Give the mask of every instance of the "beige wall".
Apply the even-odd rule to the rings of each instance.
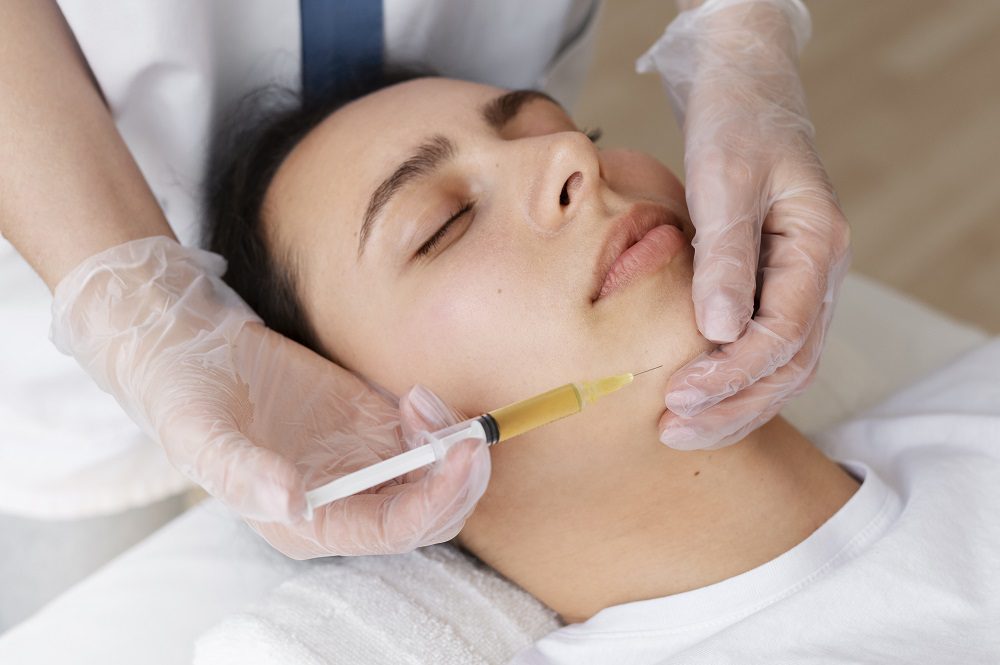
[[[872,276],[949,314],[1000,334],[1000,15],[1000,2],[981,0],[816,0],[807,3],[813,14],[813,38],[802,57],[802,73],[820,151],[853,229],[855,271]],[[625,145],[650,151],[680,173],[682,158],[680,137],[657,77],[633,75],[635,58],[660,35],[676,11],[671,0],[607,0],[593,70],[576,110],[579,123],[604,129],[604,145]]]

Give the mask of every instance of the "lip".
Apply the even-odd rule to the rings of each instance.
[[[614,220],[604,243],[595,268],[591,302],[596,302],[630,283],[640,276],[656,270],[678,253],[687,240],[684,234],[681,220],[667,207],[649,202],[640,202],[633,205],[623,214]]]

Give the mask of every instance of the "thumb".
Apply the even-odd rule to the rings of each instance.
[[[430,389],[420,384],[415,384],[400,400],[399,405],[401,428],[406,441],[412,441],[419,432],[433,432],[465,420],[464,415],[446,404]]]
[[[688,194],[688,202],[696,233],[693,243],[695,252],[692,294],[698,328],[708,340],[718,343],[729,343],[739,338],[753,315],[756,275],[760,246],[761,225],[764,211],[754,188],[745,183],[734,185],[720,182],[717,176],[706,178],[696,178]]]
[[[460,493],[466,497],[463,509],[454,512],[454,535],[485,490],[491,474],[491,460],[488,448],[481,440],[469,439],[455,443],[448,451],[445,458],[434,467],[423,479],[428,488],[440,487],[439,491],[447,495],[451,493]],[[417,384],[400,399],[399,408],[401,426],[407,447],[416,446],[421,440],[418,433],[436,431],[460,422],[466,419],[462,413],[450,407],[427,387]]]

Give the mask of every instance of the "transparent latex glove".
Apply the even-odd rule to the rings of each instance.
[[[311,521],[288,525],[247,520],[276,549],[298,559],[331,555],[392,554],[446,541],[458,534],[488,485],[491,469],[488,447],[482,441],[468,440],[454,445],[446,454],[444,461],[415,471],[371,489],[315,509]],[[343,475],[426,443],[421,435],[444,427],[436,422],[456,423],[463,419],[425,386],[416,385],[401,398],[397,410],[354,376],[348,375],[356,384],[344,402],[349,406],[331,405],[335,415],[324,414],[317,429],[321,432],[297,456],[301,467],[309,469],[307,487],[317,487]]]
[[[308,558],[329,554],[326,541],[331,530],[362,526],[355,514],[375,514],[375,510],[387,512],[381,518],[394,533],[393,540],[406,546],[388,545],[376,553],[368,544],[369,537],[362,529],[356,539],[364,548],[339,552],[348,554],[395,553],[449,540],[459,533],[487,487],[491,470],[491,461],[488,446],[479,440],[466,440],[453,445],[446,454],[444,463],[418,469],[372,490],[339,500],[317,509],[310,528],[289,532],[283,525],[250,523],[276,548],[297,558]],[[310,487],[318,486],[354,470],[429,442],[425,435],[467,419],[461,413],[447,405],[425,386],[415,385],[399,400],[399,408],[376,408],[370,415],[378,431],[371,431],[368,436],[371,442],[382,442],[381,449],[369,445],[372,451],[357,454],[350,465],[332,465],[332,472],[316,476],[317,480],[309,483]],[[319,449],[315,466],[322,469],[331,456]],[[357,436],[350,432],[332,435],[331,441],[339,448],[338,436]],[[339,538],[349,543],[352,538]]]
[[[53,304],[52,339],[59,349],[74,356],[102,388],[112,394],[135,421],[164,448],[173,465],[250,522],[280,551],[297,558],[336,554],[397,553],[448,539],[458,532],[490,478],[489,455],[484,445],[457,444],[443,461],[406,478],[317,510],[307,522],[305,490],[406,449],[396,405],[351,373],[265,327],[240,297],[220,279],[226,262],[217,254],[184,247],[167,237],[152,237],[119,245],[86,260],[58,283]],[[427,411],[442,408],[438,399],[424,389],[417,404]]]
[[[712,449],[731,444],[771,418],[792,397],[805,389],[814,375],[839,288],[850,261],[849,230],[815,146],[798,71],[798,55],[811,33],[809,14],[799,0],[712,0],[678,15],[657,43],[636,62],[639,72],[659,71],[684,134],[687,202],[696,231],[693,294],[697,322],[702,335],[722,346],[697,358],[674,373],[667,386],[666,411],[660,421],[661,441],[677,449]]]

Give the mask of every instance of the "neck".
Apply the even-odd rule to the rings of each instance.
[[[546,471],[545,459],[534,458],[531,466],[495,463],[491,488],[462,532],[460,543],[572,623],[585,620],[601,609],[626,602],[666,596],[713,584],[766,563],[805,539],[839,509],[857,489],[858,483],[781,418],[776,418],[738,443],[716,451],[680,452],[661,445],[614,446],[615,453],[600,461],[583,449],[576,457],[587,460],[576,467],[564,457]],[[606,446],[589,451],[599,456]]]

